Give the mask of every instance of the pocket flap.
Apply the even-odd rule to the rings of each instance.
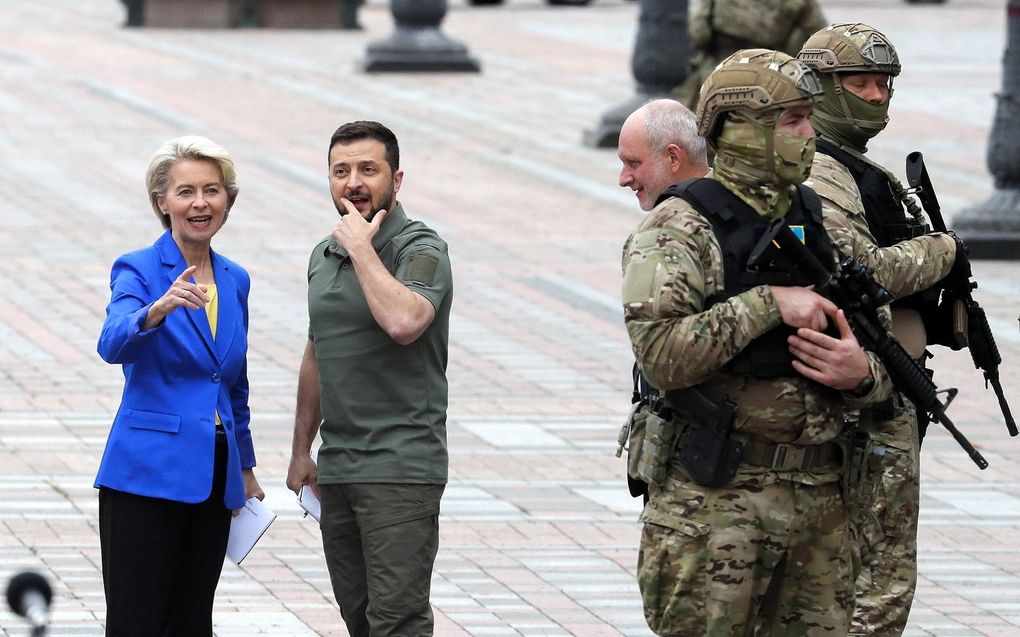
[[[161,413],[138,410],[132,410],[128,422],[131,428],[145,429],[173,433],[177,433],[180,428],[180,423],[181,419],[179,415]]]
[[[645,507],[640,518],[641,522],[669,528],[694,538],[708,534],[712,527],[711,510],[705,501],[706,496],[700,488],[683,484],[670,477],[664,487],[653,489],[649,502]]]
[[[695,538],[702,536],[708,533],[711,528],[709,524],[687,519],[679,515],[667,513],[647,506],[641,516],[640,521],[647,524],[653,524],[672,529],[690,537]]]

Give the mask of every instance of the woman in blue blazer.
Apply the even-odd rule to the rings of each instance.
[[[107,607],[107,635],[168,636],[212,635],[212,605],[225,554],[232,510],[242,507],[248,497],[265,497],[253,473],[255,458],[250,430],[246,366],[249,277],[244,269],[211,249],[211,240],[224,223],[238,193],[233,160],[223,148],[203,137],[187,136],[167,143],[152,156],[146,175],[150,201],[166,232],[151,246],[121,256],[112,266],[111,297],[97,349],[105,362],[122,365],[126,384],[97,476],[102,564]]]

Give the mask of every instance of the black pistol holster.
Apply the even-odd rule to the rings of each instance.
[[[736,405],[730,401],[717,402],[712,400],[696,388],[679,389],[666,392],[665,401],[675,415],[687,421],[678,441],[678,461],[693,482],[701,486],[720,487],[729,483],[737,473],[743,454],[743,443],[732,439],[730,435],[734,419]]]

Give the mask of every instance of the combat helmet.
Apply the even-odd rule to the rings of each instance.
[[[821,98],[823,91],[820,81],[810,68],[785,53],[766,49],[744,49],[734,53],[721,62],[702,85],[696,112],[699,126],[699,134],[711,143],[717,133],[725,112],[740,112],[752,118],[774,113],[777,117],[785,109],[802,104],[811,105]]]
[[[886,36],[874,28],[862,23],[835,23],[813,34],[805,43],[797,58],[819,73],[881,73],[894,77],[899,75],[901,68],[897,52],[892,44]]]
[[[813,112],[812,121],[818,133],[842,146],[865,152],[867,142],[884,129],[888,122],[889,103],[893,93],[893,78],[899,75],[901,68],[897,52],[887,37],[873,27],[860,23],[835,23],[810,36],[797,58],[819,73],[825,96]],[[873,103],[859,97],[842,85],[842,75],[874,73],[888,76],[888,98],[879,103]]]

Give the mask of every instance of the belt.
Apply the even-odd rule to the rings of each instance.
[[[752,466],[765,467],[777,471],[802,471],[841,465],[843,460],[843,451],[841,446],[833,441],[816,445],[799,445],[783,443],[769,443],[752,439],[744,439],[744,447],[741,461]]]

